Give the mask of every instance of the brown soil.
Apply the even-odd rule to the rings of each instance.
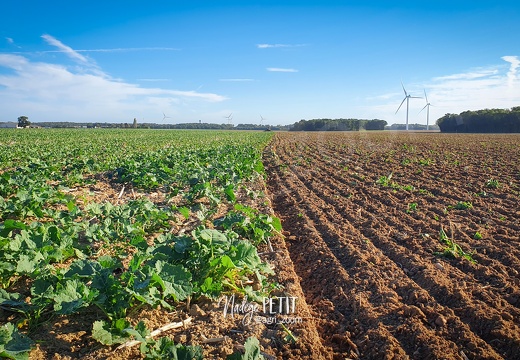
[[[520,169],[520,137],[516,135],[454,135],[423,133],[278,133],[265,151],[264,160],[269,175],[268,184],[275,212],[282,220],[289,252],[314,321],[307,324],[309,329],[315,324],[319,337],[312,356],[290,354],[287,358],[387,359],[518,359],[520,355]],[[440,229],[476,262],[462,257],[450,258],[442,254],[447,245],[441,243]],[[458,202],[472,202],[470,209],[456,209]],[[498,180],[499,188],[486,184],[489,179]]]

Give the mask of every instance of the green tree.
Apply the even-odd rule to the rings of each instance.
[[[24,128],[29,127],[31,123],[29,121],[27,116],[21,116],[19,117],[18,118],[18,127],[20,127]]]

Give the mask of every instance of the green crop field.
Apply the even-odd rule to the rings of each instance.
[[[257,246],[265,243],[281,228],[279,220],[249,205],[262,202],[263,192],[252,185],[264,176],[261,153],[272,134],[261,132],[119,130],[62,130],[32,129],[28,130],[0,130],[0,324],[0,356],[25,359],[38,342],[45,352],[46,341],[39,338],[42,327],[64,317],[88,313],[93,321],[83,324],[98,346],[124,343],[133,338],[142,340],[141,352],[149,358],[159,358],[175,352],[201,353],[200,348],[176,345],[166,336],[155,340],[147,337],[150,332],[142,322],[132,325],[128,317],[144,307],[174,309],[176,304],[203,296],[214,299],[227,290],[257,298],[268,293],[273,286],[265,277],[273,271],[258,257]]]

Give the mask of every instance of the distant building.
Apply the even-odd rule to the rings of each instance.
[[[17,128],[18,126],[19,125],[15,122],[0,122],[0,128]]]

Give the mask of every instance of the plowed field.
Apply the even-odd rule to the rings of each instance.
[[[314,358],[393,359],[520,359],[520,137],[516,135],[455,135],[424,133],[358,133],[278,133],[264,153],[264,162],[269,175],[268,184],[276,214],[282,219],[286,244],[314,321],[323,350]]]

